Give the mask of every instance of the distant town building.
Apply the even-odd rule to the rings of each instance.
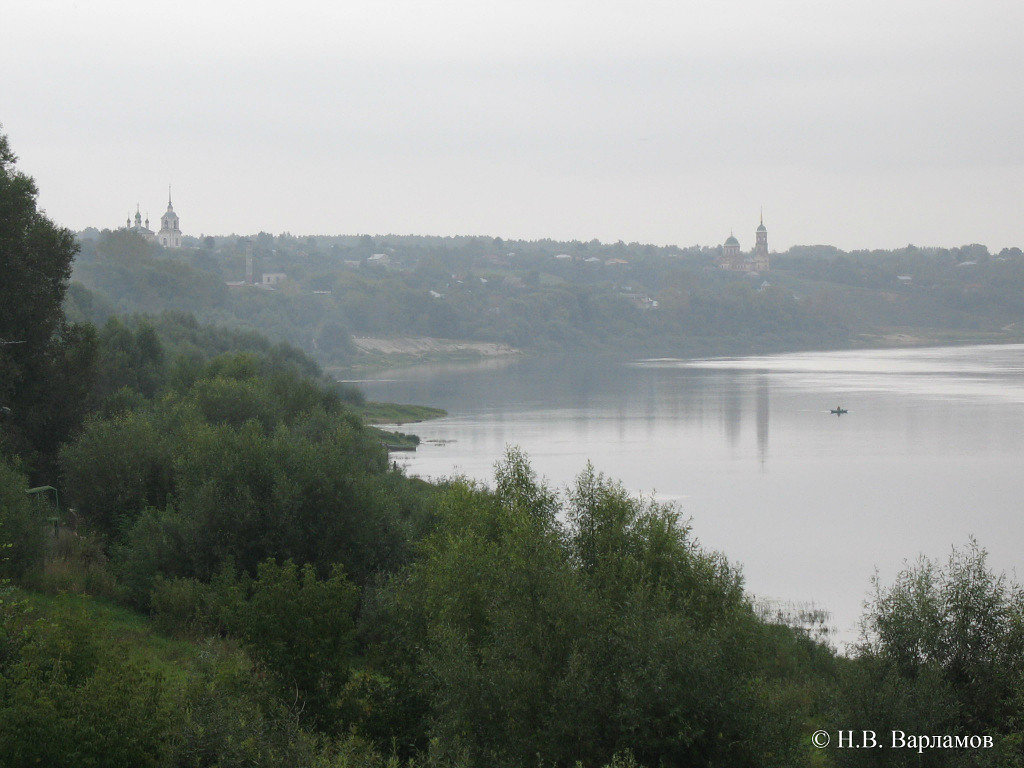
[[[767,230],[764,224],[763,213],[755,234],[755,248],[750,254],[744,254],[736,237],[731,232],[722,247],[722,254],[717,264],[720,268],[731,271],[759,274],[770,270],[770,260],[767,237]]]
[[[284,273],[264,273],[262,276],[261,286],[265,288],[276,288],[279,284],[287,279],[287,275]]]
[[[155,234],[149,227],[149,216],[143,221],[138,204],[134,217],[134,225],[131,217],[127,220],[125,229],[139,235],[152,242],[156,242],[165,248],[182,248],[182,236],[178,214],[174,211],[171,201],[170,186],[168,192],[168,204],[167,211],[161,216],[161,230]]]
[[[156,237],[157,242],[164,247],[169,248],[181,248],[182,240],[179,217],[173,209],[171,198],[170,186],[168,189],[168,200],[167,209],[161,218],[161,228]]]
[[[742,255],[740,243],[731,232],[729,236],[725,241],[722,247],[722,257],[718,265],[724,269],[740,271],[745,271],[746,267],[745,260]]]
[[[656,309],[659,307],[659,302],[645,294],[623,291],[619,295],[626,299],[639,309],[645,311]]]
[[[126,229],[139,235],[150,241],[154,240],[154,233],[149,227],[149,221],[148,214],[144,222],[141,215],[138,204],[134,217],[134,226],[131,217],[127,220]]]
[[[270,272],[262,273],[258,268],[258,260],[256,255],[253,241],[247,237],[244,241],[245,245],[245,268],[244,279],[240,281],[227,281],[226,286],[234,288],[258,288],[266,290],[275,290],[279,284],[287,279],[286,273],[280,272]]]

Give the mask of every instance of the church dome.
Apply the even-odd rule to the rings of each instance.
[[[760,232],[765,232],[767,231],[765,225],[762,223],[758,226],[757,231]]]
[[[725,245],[734,245],[739,246],[739,241],[732,235],[730,235],[725,242]]]

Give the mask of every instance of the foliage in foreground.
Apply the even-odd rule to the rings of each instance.
[[[891,586],[877,583],[864,620],[864,638],[856,651],[856,663],[849,668],[842,695],[847,728],[875,730],[886,734],[895,729],[915,734],[992,737],[993,749],[966,755],[955,750],[938,750],[928,756],[928,766],[997,766],[1004,768],[1024,765],[1024,589],[988,568],[986,553],[973,540],[968,547],[953,552],[945,566],[925,558],[901,572]],[[918,766],[917,753],[883,750],[864,755],[850,749],[841,755],[843,765]]]
[[[554,765],[597,764],[628,748],[644,764],[727,765],[802,764],[800,713],[785,696],[787,670],[774,666],[780,658],[798,659],[807,649],[789,632],[776,633],[757,619],[744,595],[739,575],[721,557],[700,550],[673,509],[632,498],[619,486],[587,469],[564,500],[537,482],[523,456],[513,451],[499,467],[495,492],[460,481],[451,485],[440,503],[438,526],[424,541],[418,559],[391,578],[372,617],[370,660],[377,673],[356,679],[365,715],[359,726],[376,738],[386,738],[400,722],[421,744],[436,743],[450,759],[466,757],[472,765],[525,765],[530,754]]]

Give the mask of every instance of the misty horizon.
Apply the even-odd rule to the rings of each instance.
[[[1024,79],[1024,55],[1016,39],[1024,8],[999,3],[889,4],[868,0],[836,8],[792,0],[707,6],[697,3],[511,5],[323,4],[178,4],[170,17],[142,16],[131,3],[110,0],[85,7],[40,3],[7,9],[0,72],[4,130],[41,189],[40,206],[70,228],[118,227],[137,200],[157,218],[167,182],[173,184],[187,234],[223,231],[495,233],[504,238],[712,244],[753,230],[762,205],[775,251],[800,243],[827,243],[846,250],[983,243],[994,252],[1018,244],[1024,151],[1016,137]]]
[[[637,240],[567,237],[563,238],[550,236],[526,237],[486,233],[468,232],[439,233],[435,232],[300,232],[288,230],[277,231],[257,230],[249,232],[236,231],[228,232],[183,232],[185,237],[243,238],[264,235],[272,237],[359,238],[367,235],[376,239],[394,238],[489,239],[510,243],[537,243],[541,242],[589,244],[595,242],[603,246],[622,244],[628,247],[639,247],[676,248],[682,251],[692,249],[714,249],[721,246],[725,239],[731,235],[738,239],[744,252],[752,250],[755,243],[754,231],[756,227],[758,223],[754,223],[745,239],[743,230],[736,228],[727,231],[718,242],[656,242]],[[918,243],[906,243],[889,247],[873,246],[846,249],[829,242],[794,242],[784,247],[777,247],[770,237],[770,251],[774,253],[802,247],[810,248],[833,247],[845,252],[893,251],[911,247],[923,250],[951,250],[982,245],[996,256],[1003,249],[1022,248],[1019,244],[1013,243],[997,248],[975,241],[952,244]],[[89,225],[75,231],[79,233],[92,229],[101,232],[105,230],[113,231],[125,226],[121,224],[108,226]],[[151,214],[140,208],[143,219],[149,219],[151,226],[159,220],[159,213]]]

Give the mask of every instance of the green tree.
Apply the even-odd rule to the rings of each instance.
[[[74,430],[83,415],[91,393],[96,341],[90,330],[66,323],[62,306],[77,245],[71,231],[57,226],[37,209],[37,188],[31,178],[13,167],[16,159],[5,136],[0,133],[0,259],[5,277],[0,283],[0,450],[20,453],[29,459],[32,476],[52,478],[53,463],[58,445]]]
[[[149,506],[164,507],[172,488],[171,464],[172,458],[166,435],[149,412],[142,410],[119,415],[109,419],[90,418],[86,422],[80,435],[61,450],[60,463],[66,499],[75,507],[87,525],[107,536],[119,536],[123,528],[130,525],[136,516]]]
[[[993,750],[930,750],[927,766],[1021,766],[1024,760],[1024,590],[987,566],[987,553],[973,541],[966,548],[954,550],[945,566],[924,558],[900,573],[893,584],[885,587],[878,580],[863,623],[863,636],[842,697],[844,728],[867,728],[881,732],[897,729],[909,734],[992,735]],[[842,762],[857,765],[918,766],[916,751],[879,749],[876,754],[854,754],[852,749],[842,755]]]
[[[279,565],[271,559],[260,564],[250,586],[248,598],[237,606],[229,626],[256,658],[279,675],[287,691],[297,690],[303,698],[311,715],[323,723],[337,705],[338,696],[347,681],[355,650],[355,611],[357,604],[357,589],[347,578],[342,567],[336,565],[326,579],[318,579],[314,567],[308,564],[300,568],[291,560]]]
[[[521,454],[513,450],[497,468],[498,486],[493,492],[464,482],[452,483],[441,501],[435,529],[423,541],[420,557],[392,579],[381,600],[380,633],[371,656],[379,677],[360,679],[363,717],[358,726],[378,738],[404,731],[415,745],[434,744],[448,759],[506,766],[600,764],[629,748],[643,764],[710,766],[801,765],[805,755],[799,747],[800,714],[780,692],[778,677],[767,661],[795,638],[782,629],[772,634],[757,619],[743,594],[740,577],[722,558],[704,552],[693,543],[674,510],[630,497],[621,487],[588,470],[562,502],[538,480]]]
[[[98,337],[99,357],[97,389],[100,397],[107,397],[121,389],[127,388],[146,397],[153,397],[167,378],[165,353],[155,328],[146,321],[134,330],[118,318],[111,318],[104,325]]]

